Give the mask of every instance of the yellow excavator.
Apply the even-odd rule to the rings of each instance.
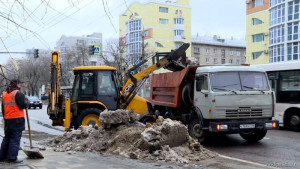
[[[156,118],[153,112],[151,103],[146,99],[136,95],[144,82],[152,72],[162,67],[171,71],[180,71],[186,67],[186,55],[185,51],[189,48],[189,44],[185,43],[179,48],[170,52],[159,52],[154,55],[144,59],[137,64],[133,66],[127,71],[128,79],[124,86],[121,86],[119,81],[118,74],[115,67],[105,66],[84,66],[72,68],[75,76],[71,96],[70,98],[66,98],[61,94],[60,87],[61,70],[60,67],[60,55],[59,51],[52,51],[51,76],[51,82],[49,98],[49,103],[47,112],[51,120],[53,126],[64,126],[66,131],[72,128],[78,129],[77,128],[82,125],[96,125],[100,126],[99,116],[102,111],[106,109],[111,110],[121,109],[132,110],[136,113],[141,115],[141,121],[144,122],[150,118]],[[131,72],[134,72],[143,65],[152,60],[152,65],[142,69],[137,73],[132,75]]]

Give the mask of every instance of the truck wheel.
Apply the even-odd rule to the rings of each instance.
[[[88,126],[90,125],[95,126],[96,123],[99,126],[101,126],[101,124],[99,120],[99,116],[102,111],[98,109],[94,108],[89,108],[87,109],[82,110],[79,116],[78,116],[74,125],[75,129],[76,129],[82,125],[84,126]]]
[[[240,135],[242,138],[249,142],[257,142],[264,138],[267,132],[267,130],[261,130],[259,131],[255,131],[245,132],[241,132]]]
[[[292,130],[299,131],[300,129],[300,116],[299,115],[294,113],[294,114],[291,115],[289,119],[289,125]]]
[[[193,83],[189,82],[191,83],[188,83],[183,87],[182,92],[182,99],[185,105],[189,107],[193,106]]]
[[[151,116],[146,116],[144,117],[139,121],[144,124],[148,123],[152,124],[155,123],[156,119]]]
[[[199,119],[196,118],[191,121],[190,122],[188,125],[188,131],[191,137],[197,139],[200,143],[204,143],[207,139],[208,135],[208,131],[206,130],[204,130],[200,129]]]

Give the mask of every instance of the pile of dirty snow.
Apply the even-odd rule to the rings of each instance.
[[[209,158],[214,158],[216,154],[202,147],[199,142],[191,138],[188,134],[187,127],[180,122],[169,119],[163,119],[161,116],[153,125],[149,124],[145,125],[138,122],[138,115],[131,111],[121,110],[115,111],[103,111],[100,116],[100,122],[104,125],[100,127],[82,126],[78,129],[71,132],[68,132],[61,136],[58,136],[48,144],[53,147],[55,151],[66,151],[95,152],[119,155],[135,159],[145,159],[167,161],[183,163],[187,163],[191,161],[198,161]]]

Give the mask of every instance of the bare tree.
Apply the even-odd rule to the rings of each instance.
[[[16,78],[17,78],[24,82],[23,86],[26,94],[31,95],[38,95],[40,89],[42,85],[45,85],[49,83],[50,77],[50,58],[45,56],[44,57],[40,57],[36,59],[32,58],[21,59],[15,60],[11,59],[6,66],[5,74],[9,80]]]
[[[120,82],[123,82],[123,80],[122,76],[124,76],[124,71],[128,65],[124,56],[124,55],[126,48],[126,44],[122,41],[116,38],[117,39],[109,39],[107,40],[104,48],[105,52],[103,52],[100,56],[105,65],[111,66],[116,68],[118,73],[119,73]]]

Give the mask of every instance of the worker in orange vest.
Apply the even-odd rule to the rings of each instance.
[[[5,135],[2,141],[0,153],[0,162],[19,163],[23,161],[17,158],[19,150],[21,137],[22,135],[22,131],[25,130],[25,126],[24,109],[28,107],[28,102],[24,94],[20,90],[22,82],[18,79],[14,79],[10,81],[10,84],[3,94],[2,105],[2,112],[4,119],[4,131]]]

